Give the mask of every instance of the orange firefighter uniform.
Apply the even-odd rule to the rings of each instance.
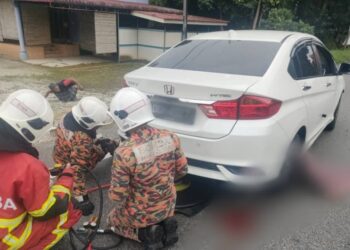
[[[65,167],[67,163],[70,163],[75,170],[74,176],[73,193],[74,196],[82,196],[87,195],[86,186],[86,172],[85,167],[92,169],[96,166],[96,164],[104,158],[106,153],[103,150],[100,145],[95,144],[96,134],[96,130],[87,130],[80,126],[75,120],[71,112],[70,112],[64,116],[56,130],[56,138],[53,156],[55,163]]]
[[[80,218],[80,211],[74,210],[70,201],[72,182],[72,177],[67,174],[60,177],[55,185],[50,188],[49,183],[50,176],[46,166],[34,156],[23,152],[10,152],[0,151],[0,239],[0,249],[34,249],[36,250],[49,249],[61,239],[71,226],[75,224]]]
[[[179,138],[174,134],[164,130],[160,130],[148,126],[144,126],[131,133],[130,138],[120,144],[115,153],[112,169],[112,176],[111,187],[109,191],[109,197],[113,201],[114,209],[110,212],[108,220],[116,233],[127,238],[139,241],[138,233],[138,229],[147,227],[161,222],[174,215],[176,200],[176,190],[174,181],[186,175],[187,171],[187,160],[180,146]]]

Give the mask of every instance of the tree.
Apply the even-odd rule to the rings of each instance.
[[[314,31],[315,35],[321,39],[327,46],[332,48],[337,47],[343,46],[343,43],[347,35],[350,24],[350,5],[349,0],[310,0],[306,1],[298,0],[288,0],[287,8],[294,8],[294,13],[297,18],[311,24],[311,25],[315,27]]]
[[[294,18],[292,11],[284,8],[277,9],[275,8],[276,9],[271,9],[267,18],[268,19],[266,19],[262,21],[261,28],[266,29],[279,30],[283,30],[296,31],[313,34],[314,32],[314,27],[300,20],[298,21],[293,20]]]
[[[344,41],[347,37],[350,24],[350,0],[269,0],[191,0],[189,3],[189,14],[202,15],[229,20],[228,28],[235,29],[245,29],[267,27],[292,30],[304,31],[313,33],[323,41],[330,48],[342,46]],[[151,3],[180,9],[182,5],[182,0],[151,0]],[[277,15],[283,19],[284,24],[279,22],[274,26],[271,20],[267,25],[271,10],[273,15]],[[291,19],[285,11],[286,10],[290,11],[292,15]],[[283,9],[278,14],[276,9]],[[272,16],[270,18],[277,18]],[[260,19],[262,22],[260,26]]]

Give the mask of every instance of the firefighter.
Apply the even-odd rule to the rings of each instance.
[[[60,81],[56,83],[50,83],[49,86],[49,91],[47,91],[45,95],[46,99],[52,92],[60,101],[65,102],[75,101],[78,90],[82,90],[84,89],[82,85],[79,82],[72,78],[68,78]]]
[[[80,218],[80,211],[74,210],[70,199],[73,180],[73,170],[68,166],[53,186],[49,187],[50,176],[47,167],[38,158],[38,151],[31,145],[36,142],[53,126],[53,112],[47,100],[40,94],[31,90],[20,90],[11,94],[0,106],[0,191],[0,249],[49,249],[59,241],[64,235]]]
[[[56,138],[53,155],[54,162],[57,169],[64,167],[69,162],[75,171],[74,176],[73,195],[77,203],[77,207],[82,211],[84,216],[89,215],[93,212],[94,208],[93,203],[89,199],[85,186],[86,178],[86,168],[91,169],[109,153],[113,154],[117,144],[112,140],[101,138],[96,140],[96,132],[99,127],[109,124],[113,122],[109,114],[107,105],[96,97],[85,97],[80,100],[78,104],[73,107],[71,112],[67,113],[60,122],[56,130]]]
[[[174,244],[178,239],[177,232],[177,222],[174,217],[176,198],[176,191],[174,182],[187,174],[187,161],[181,148],[179,138],[171,132],[154,128],[147,124],[154,119],[150,102],[146,95],[133,88],[122,88],[113,98],[110,107],[111,114],[121,132],[126,135],[127,139],[123,141],[115,151],[112,169],[112,177],[109,197],[113,203],[113,210],[109,213],[108,222],[116,234],[134,240],[142,242],[146,249],[157,249]]]

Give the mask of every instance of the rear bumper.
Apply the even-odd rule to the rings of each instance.
[[[184,152],[189,159],[189,173],[195,175],[213,179],[232,182],[236,184],[249,185],[262,184],[273,180],[278,177],[285,158],[286,153],[290,143],[290,139],[276,121],[272,119],[257,121],[239,121],[229,135],[221,139],[213,140],[183,135],[179,134]]]

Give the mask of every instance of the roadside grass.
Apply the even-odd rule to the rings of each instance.
[[[331,52],[336,62],[337,63],[341,63],[346,62],[350,63],[350,48],[346,48],[348,49],[339,49],[331,50]]]

